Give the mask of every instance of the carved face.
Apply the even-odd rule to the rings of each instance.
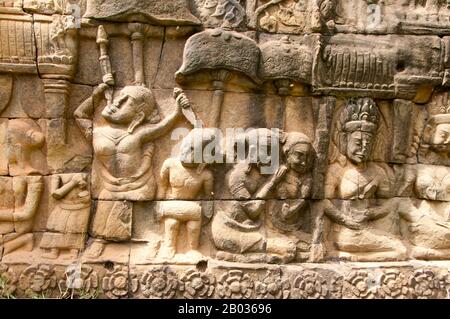
[[[289,151],[287,155],[287,161],[291,169],[301,174],[303,174],[309,171],[311,167],[312,163],[312,149],[311,145],[307,144],[297,144],[291,149]]]
[[[136,101],[131,97],[127,95],[122,95],[116,99],[112,104],[106,107],[102,113],[102,116],[109,122],[116,124],[129,124],[135,119],[138,114],[137,105]]]
[[[450,124],[440,124],[436,126],[436,129],[431,141],[432,147],[432,149],[438,152],[450,152]]]
[[[346,153],[348,159],[355,164],[360,164],[368,161],[372,151],[373,143],[373,135],[370,133],[360,131],[356,131],[348,135],[347,142],[347,155]]]
[[[180,160],[183,166],[190,168],[194,167],[198,167],[199,163],[195,163],[195,151],[196,151],[193,143],[189,142],[187,143],[183,143],[181,149]]]
[[[27,145],[31,147],[39,147],[43,145],[45,138],[44,134],[43,133],[33,129],[27,132]]]

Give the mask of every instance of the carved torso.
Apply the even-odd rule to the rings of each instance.
[[[197,168],[188,168],[182,165],[180,161],[174,159],[166,162],[165,165],[170,171],[169,175],[170,191],[167,195],[168,199],[188,199],[195,200],[202,191],[203,186],[205,182],[208,178],[212,178],[208,171],[201,171]]]
[[[101,199],[108,200],[151,200],[155,197],[156,188],[152,168],[152,162],[154,146],[152,142],[143,145],[137,133],[131,134],[125,131],[113,129],[109,127],[95,128],[93,136],[94,160],[93,166],[95,171],[93,175],[93,183],[99,190]]]
[[[100,128],[94,129],[94,135],[93,144],[95,156],[100,160],[111,175],[118,178],[133,176],[139,169],[140,160],[143,152],[141,142],[138,137],[121,130],[117,130],[107,127],[102,127]]]
[[[363,168],[359,168],[352,165],[351,164],[343,167],[338,164],[335,164],[329,167],[326,185],[327,198],[340,198],[350,200],[356,200],[371,199],[377,197],[378,195],[382,197],[388,197],[391,189],[389,177],[386,173],[378,164],[369,162]]]

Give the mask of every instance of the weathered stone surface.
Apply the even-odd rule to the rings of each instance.
[[[116,0],[106,2],[97,0],[88,0],[86,12],[84,17],[98,19],[116,21],[128,21],[151,22],[155,22],[159,24],[173,24],[177,25],[190,24],[197,24],[198,20],[191,14],[185,0],[181,0],[169,1],[162,3],[156,0],[132,1]]]
[[[450,80],[450,11],[447,1],[242,0],[34,1],[0,1],[0,283],[0,297],[159,298],[275,298],[282,299],[447,298],[450,285],[450,104],[448,92]]]
[[[192,8],[192,12],[200,19],[205,27],[219,27],[226,24],[233,28],[241,28],[245,26],[247,21],[247,4],[251,1],[241,0],[189,0],[190,6]]]

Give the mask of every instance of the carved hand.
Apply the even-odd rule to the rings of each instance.
[[[344,223],[347,228],[354,230],[361,230],[363,225],[359,222],[356,221],[351,218],[347,217],[344,218]]]
[[[283,203],[281,210],[281,217],[284,219],[288,219],[286,218],[290,217],[290,213],[291,209],[290,211],[291,206],[287,203]]]
[[[99,85],[94,89],[93,96],[96,97],[97,97],[104,93],[104,92],[111,87],[108,84],[104,83],[103,83]]]
[[[73,181],[76,185],[80,186],[84,186],[87,183],[85,177],[82,175],[77,174],[72,177],[72,183]]]
[[[370,210],[366,209],[367,210],[353,210],[351,216],[352,214],[352,220],[358,223],[362,223],[367,221],[371,215],[371,214]]]
[[[287,173],[289,169],[287,166],[283,165],[278,169],[278,170],[272,177],[270,182],[275,186],[281,182]]]
[[[186,95],[183,93],[181,93],[177,98],[176,100],[179,107],[178,111],[181,111],[181,109],[185,109],[189,107],[190,107],[190,102]]]

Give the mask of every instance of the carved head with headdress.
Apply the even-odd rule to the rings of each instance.
[[[151,90],[143,86],[127,86],[122,89],[119,96],[115,99],[111,105],[107,105],[101,115],[109,122],[117,124],[129,124],[131,132],[142,123],[147,122],[152,122],[152,120],[155,116],[155,110],[157,113],[156,101]]]
[[[423,143],[432,150],[437,153],[450,153],[450,108],[448,96],[448,93],[443,95],[441,103],[438,102],[439,106],[436,105],[432,107],[430,111],[431,115],[425,128],[424,133],[423,139]]]
[[[339,150],[349,160],[355,164],[360,164],[368,161],[371,155],[380,120],[380,113],[375,101],[369,98],[362,98],[358,99],[350,99],[341,113],[339,123],[338,121],[339,141]]]
[[[300,174],[304,174],[311,170],[314,162],[315,156],[315,152],[309,137],[302,133],[296,132],[292,132],[290,133],[284,134],[285,138],[282,142],[283,144],[282,149],[285,161],[290,168]]]

